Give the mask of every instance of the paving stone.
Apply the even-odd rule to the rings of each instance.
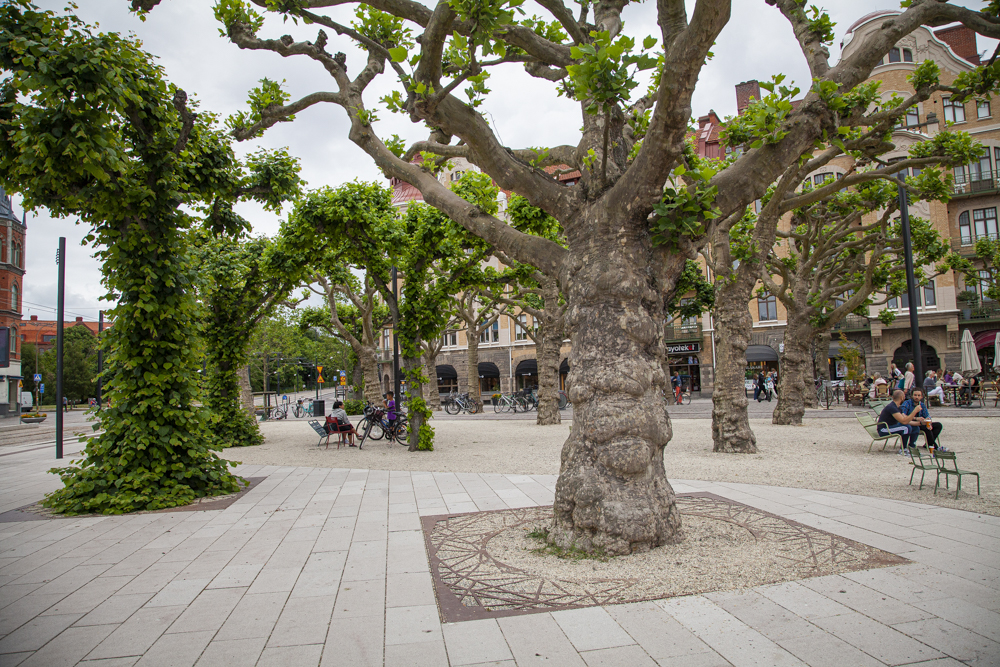
[[[776,641],[778,644],[811,667],[843,667],[847,665],[854,667],[882,667],[884,663],[879,661],[851,645],[833,636],[822,632],[817,632],[811,635]]]
[[[336,598],[336,602],[333,614],[334,618],[341,617],[383,615],[385,610],[386,587],[384,578],[365,581],[342,582]]]
[[[336,618],[332,620],[321,662],[321,667],[356,667],[381,666],[384,662],[384,639],[385,617],[381,615]]]
[[[27,651],[34,651],[39,649],[62,632],[81,617],[77,614],[69,614],[65,615],[36,616],[0,640],[0,654],[7,653],[17,653]]]
[[[653,602],[641,602],[628,604],[607,606],[606,610],[623,629],[655,660],[692,656],[710,651],[708,646]]]
[[[268,567],[262,569],[248,590],[248,594],[287,592],[293,589],[302,570],[301,567]]]
[[[255,667],[318,667],[324,647],[322,643],[317,644],[292,646],[266,646]],[[330,647],[335,651],[335,647]]]
[[[655,663],[642,648],[635,644],[581,652],[581,656],[589,667],[657,667]]]
[[[256,664],[264,648],[265,638],[253,638],[249,639],[225,640],[212,641],[205,649],[196,665],[200,667],[243,667]]]
[[[210,583],[210,579],[185,579],[172,581],[162,588],[145,606],[149,607],[183,605],[190,605],[206,587]]]
[[[400,531],[390,532],[388,536],[388,552],[391,556],[388,561],[386,571],[390,573],[424,572],[429,571],[429,567],[423,531]]]
[[[402,644],[387,644],[385,648],[385,667],[438,667],[448,664],[448,657],[446,653],[444,643],[440,641]]]
[[[95,660],[89,660],[79,663],[80,667],[132,667],[139,660],[139,656],[130,656],[128,657],[103,659]]]
[[[132,656],[140,656],[151,647],[160,636],[184,610],[183,605],[173,607],[161,607],[143,608],[134,613],[126,622],[122,624],[93,650],[87,657],[93,659]]]
[[[135,665],[139,667],[189,667],[195,664],[214,635],[214,631],[163,634]]]
[[[758,593],[782,606],[798,616],[808,620],[846,613],[850,611],[847,607],[817,592],[805,587],[799,582],[792,582],[763,586],[755,589]]]
[[[436,604],[406,607],[395,607],[386,609],[386,621],[385,642],[387,646],[397,644],[415,644],[442,640],[441,625]]]
[[[66,597],[61,594],[54,594],[44,595],[33,592],[23,596],[0,610],[0,635],[8,634],[35,616],[44,613]]]
[[[821,632],[817,627],[754,591],[712,593],[704,596],[772,641],[810,636]]]
[[[113,595],[75,623],[76,626],[93,625],[121,624],[128,620],[136,611],[144,606],[153,596],[149,593],[126,595],[117,594]]]
[[[685,656],[679,656],[660,659],[656,661],[659,667],[732,667],[732,663],[726,660],[716,652],[710,650],[705,652],[692,654]]]
[[[900,624],[892,627],[913,639],[940,651],[944,654],[970,665],[997,665],[1000,661],[1000,644],[969,630],[960,627],[943,619],[936,618]]]
[[[916,606],[959,626],[973,631],[993,641],[1000,641],[1000,614],[983,608],[958,598],[946,598],[931,601],[916,603]]]
[[[498,619],[498,623],[510,648],[518,667],[528,667],[538,665],[568,667],[585,667],[585,663],[558,624],[549,614],[533,614],[522,616],[515,616]]]
[[[801,582],[804,586],[822,594],[835,601],[887,625],[891,625],[928,618],[933,615],[921,609],[904,603],[892,597],[840,576],[831,576],[808,579]]]
[[[230,588],[228,589],[207,589],[201,592],[198,596],[166,631],[168,633],[184,633],[206,630],[217,631],[224,623],[245,593],[247,589],[243,588]]]
[[[570,641],[578,651],[585,651],[634,644],[635,640],[617,624],[607,611],[600,607],[555,612],[550,615],[559,625]]]
[[[25,652],[0,654],[0,659],[2,659],[4,667],[17,667],[23,663],[28,658],[32,656],[34,652],[30,651]]]
[[[268,647],[321,644],[327,636],[334,605],[333,597],[318,598],[317,597],[288,599],[267,642]]]
[[[916,640],[910,636],[855,612],[840,615],[815,619],[813,623],[845,642],[852,645],[886,664],[897,665],[942,657],[941,653],[926,644]]]
[[[266,639],[270,634],[284,606],[289,593],[269,593],[253,595],[248,593],[242,597],[218,632],[213,642],[219,641],[260,638]]]
[[[453,667],[514,659],[495,618],[474,621],[443,624],[442,629],[450,663]]]
[[[399,573],[387,575],[386,584],[386,607],[399,607],[429,605],[437,604],[430,572],[417,572],[415,573]]]
[[[62,599],[56,604],[46,610],[45,614],[60,614],[73,613],[86,614],[93,610],[126,585],[133,578],[128,576],[116,577],[105,577],[101,576],[92,580],[78,590]],[[6,596],[6,588],[1,592]]]
[[[352,542],[342,576],[342,581],[362,581],[384,576],[386,572],[386,557],[387,542],[382,541],[374,542]]]
[[[707,599],[700,596],[692,596],[659,601],[658,604],[669,614],[703,641],[713,650],[737,667],[762,665],[800,667],[805,664],[788,652]]]
[[[117,626],[108,625],[104,626],[69,627],[38,650],[22,663],[26,667],[68,667],[75,665],[115,630]],[[0,657],[0,663],[6,664],[6,660]]]

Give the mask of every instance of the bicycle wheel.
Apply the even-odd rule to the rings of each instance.
[[[690,392],[682,392],[681,397],[681,404],[690,404],[691,402],[691,396]]]
[[[447,414],[453,415],[457,415],[461,409],[461,407],[457,400],[449,400],[445,405],[445,410]]]
[[[369,438],[376,440],[381,440],[385,435],[386,428],[383,422],[379,420],[372,420],[369,432]]]
[[[569,403],[568,396],[565,392],[560,390],[559,393],[559,410],[565,409]]]
[[[410,434],[408,422],[405,418],[398,418],[395,433],[395,440],[401,445],[408,445],[409,434]]]
[[[471,402],[470,411],[471,414],[478,414],[482,412],[484,408],[483,402],[476,400]]]
[[[296,405],[294,409],[294,415],[297,419],[302,417],[304,412],[302,407],[300,405]]]
[[[502,399],[499,399],[495,401],[493,405],[495,414],[496,413],[500,413],[501,409]]]

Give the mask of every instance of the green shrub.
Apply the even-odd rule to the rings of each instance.
[[[362,401],[353,399],[344,401],[344,408],[348,415],[359,415],[363,414],[363,409],[364,405]]]

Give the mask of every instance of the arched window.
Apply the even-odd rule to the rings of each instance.
[[[21,268],[21,247],[19,243],[15,242],[13,252],[13,258],[12,263],[17,267]]]
[[[11,307],[15,312],[18,311],[18,302],[19,304],[18,295],[19,297],[17,283],[13,283],[11,289]]]
[[[13,327],[11,331],[10,342],[10,354],[17,354],[18,336],[17,329]]]

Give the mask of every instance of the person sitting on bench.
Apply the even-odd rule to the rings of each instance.
[[[327,418],[328,431],[332,433],[336,432],[347,433],[349,440],[349,446],[353,447],[356,446],[354,442],[354,429],[350,422],[346,412],[343,406],[343,402],[338,400],[334,402],[332,409]]]
[[[926,405],[924,402],[923,391],[918,388],[913,390],[912,397],[903,402],[900,408],[903,413],[909,414],[916,409],[916,415],[915,419],[921,431],[923,431],[926,437],[927,447],[932,451],[937,451],[937,440],[942,430],[942,424],[931,419]],[[949,451],[941,446],[940,451]]]
[[[920,431],[916,418],[916,414],[921,407],[914,407],[912,413],[904,413],[900,407],[905,397],[905,392],[901,389],[895,389],[892,395],[893,400],[882,409],[878,422],[878,431],[880,435],[898,434],[901,439],[901,449],[898,454],[909,456],[908,448],[915,443]]]
[[[924,392],[928,400],[932,397],[937,397],[942,404],[946,402],[943,388],[938,386],[935,370],[928,370],[925,374],[926,376],[923,385]]]

